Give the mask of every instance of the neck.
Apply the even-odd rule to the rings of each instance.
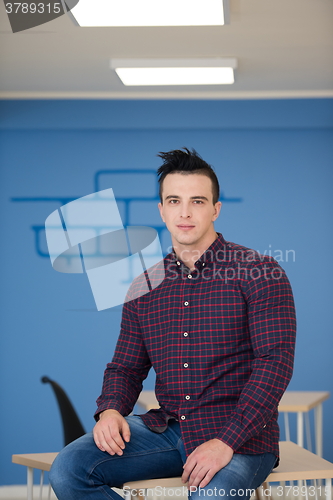
[[[192,271],[195,267],[195,262],[200,259],[200,258],[204,253],[218,237],[218,234],[214,231],[212,237],[202,245],[198,244],[194,245],[182,245],[176,242],[173,242],[173,247],[176,254],[179,259]]]

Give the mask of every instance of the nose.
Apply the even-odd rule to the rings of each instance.
[[[190,204],[184,203],[183,202],[181,206],[181,210],[180,214],[181,218],[187,219],[191,217],[191,213]]]

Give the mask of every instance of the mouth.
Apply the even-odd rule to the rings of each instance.
[[[194,228],[196,226],[192,225],[185,224],[181,224],[176,226],[178,227],[176,228],[180,228],[179,229],[184,231],[188,231]]]

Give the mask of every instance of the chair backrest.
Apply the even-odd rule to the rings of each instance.
[[[56,382],[52,380],[47,376],[43,376],[40,380],[44,383],[49,383],[53,390],[57,400],[61,416],[63,428],[64,440],[64,446],[65,446],[80,437],[86,433],[84,428],[69,398],[63,388]]]

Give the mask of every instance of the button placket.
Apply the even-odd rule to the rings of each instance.
[[[191,371],[190,367],[191,359],[191,345],[189,332],[191,331],[191,318],[193,309],[192,306],[192,294],[194,291],[195,280],[194,280],[190,270],[188,269],[186,274],[183,274],[182,286],[183,296],[182,295],[183,303],[183,317],[181,334],[184,338],[184,342],[182,343],[181,354],[182,365],[181,368],[182,372],[181,381],[183,391],[184,405],[188,400],[189,394],[192,390]],[[183,420],[185,420],[185,414]]]

